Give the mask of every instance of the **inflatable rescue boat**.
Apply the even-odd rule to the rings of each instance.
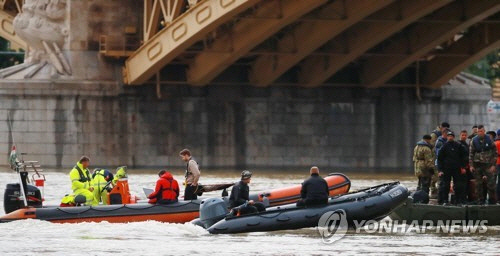
[[[96,222],[107,221],[112,223],[137,222],[151,220],[163,222],[180,223],[188,222],[198,217],[201,200],[181,201],[166,205],[153,205],[145,203],[134,203],[130,200],[115,200],[121,204],[90,206],[58,207],[42,206],[41,201],[40,194],[37,187],[23,183],[22,187],[18,184],[8,184],[5,194],[4,206],[7,214],[0,218],[0,222],[4,222],[27,219],[38,219],[58,223]],[[262,202],[270,206],[276,206],[296,201],[300,196],[300,191],[301,185],[298,185],[285,188],[270,190],[266,192],[251,195],[251,199]],[[350,181],[345,175],[341,174],[333,173],[324,178],[328,183],[331,196],[343,194],[347,193],[350,188]],[[21,180],[27,180],[22,176],[28,176],[22,170],[20,173]],[[130,198],[126,194],[122,199]],[[223,197],[228,193],[224,190]],[[221,200],[227,203],[227,198]],[[123,194],[123,190],[117,194]]]
[[[274,231],[278,230],[297,229],[317,226],[319,221],[323,214],[330,212],[338,212],[345,221],[346,225],[351,225],[356,221],[380,220],[388,215],[397,207],[405,202],[409,194],[407,188],[397,182],[394,182],[369,188],[353,193],[336,196],[330,199],[327,205],[316,207],[298,207],[294,204],[269,208],[264,212],[240,216],[235,216],[228,213],[225,203],[219,198],[215,198],[207,199],[201,202],[200,213],[200,218],[191,222],[197,225],[201,225],[213,234],[221,234],[251,232]]]

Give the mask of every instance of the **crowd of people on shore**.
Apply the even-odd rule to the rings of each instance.
[[[473,126],[470,136],[467,130],[461,130],[457,140],[455,132],[451,130],[449,123],[443,122],[432,132],[423,136],[421,141],[417,142],[414,151],[413,158],[415,174],[418,178],[417,190],[414,195],[414,201],[426,204],[430,199],[437,199],[438,204],[456,204],[460,205],[469,204],[496,204],[500,193],[500,184],[498,180],[500,172],[500,130],[486,132],[484,125]]]

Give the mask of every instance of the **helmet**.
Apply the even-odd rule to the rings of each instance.
[[[241,174],[241,179],[243,180],[251,178],[252,174],[253,173],[247,170],[244,170]]]

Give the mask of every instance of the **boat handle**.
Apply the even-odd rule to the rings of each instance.
[[[377,203],[372,203],[364,206],[366,207],[364,208],[371,208],[377,205],[375,204]]]
[[[287,216],[282,216],[284,217],[280,217],[276,220],[278,221],[283,222],[289,221],[291,218]]]
[[[317,214],[313,214],[311,215],[307,215],[304,217],[309,218],[313,218],[319,215]]]

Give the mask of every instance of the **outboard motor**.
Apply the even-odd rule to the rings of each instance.
[[[208,228],[219,221],[225,218],[229,212],[226,204],[223,199],[219,198],[210,198],[202,201],[200,205],[200,218],[199,220],[204,228]]]
[[[20,187],[19,183],[12,184],[7,184],[4,195],[4,209],[6,214],[7,214],[16,210],[23,208],[24,204],[23,200],[19,197],[21,196]],[[28,206],[37,207],[42,207],[42,198],[40,190],[36,187],[31,185],[27,185],[27,198]]]

